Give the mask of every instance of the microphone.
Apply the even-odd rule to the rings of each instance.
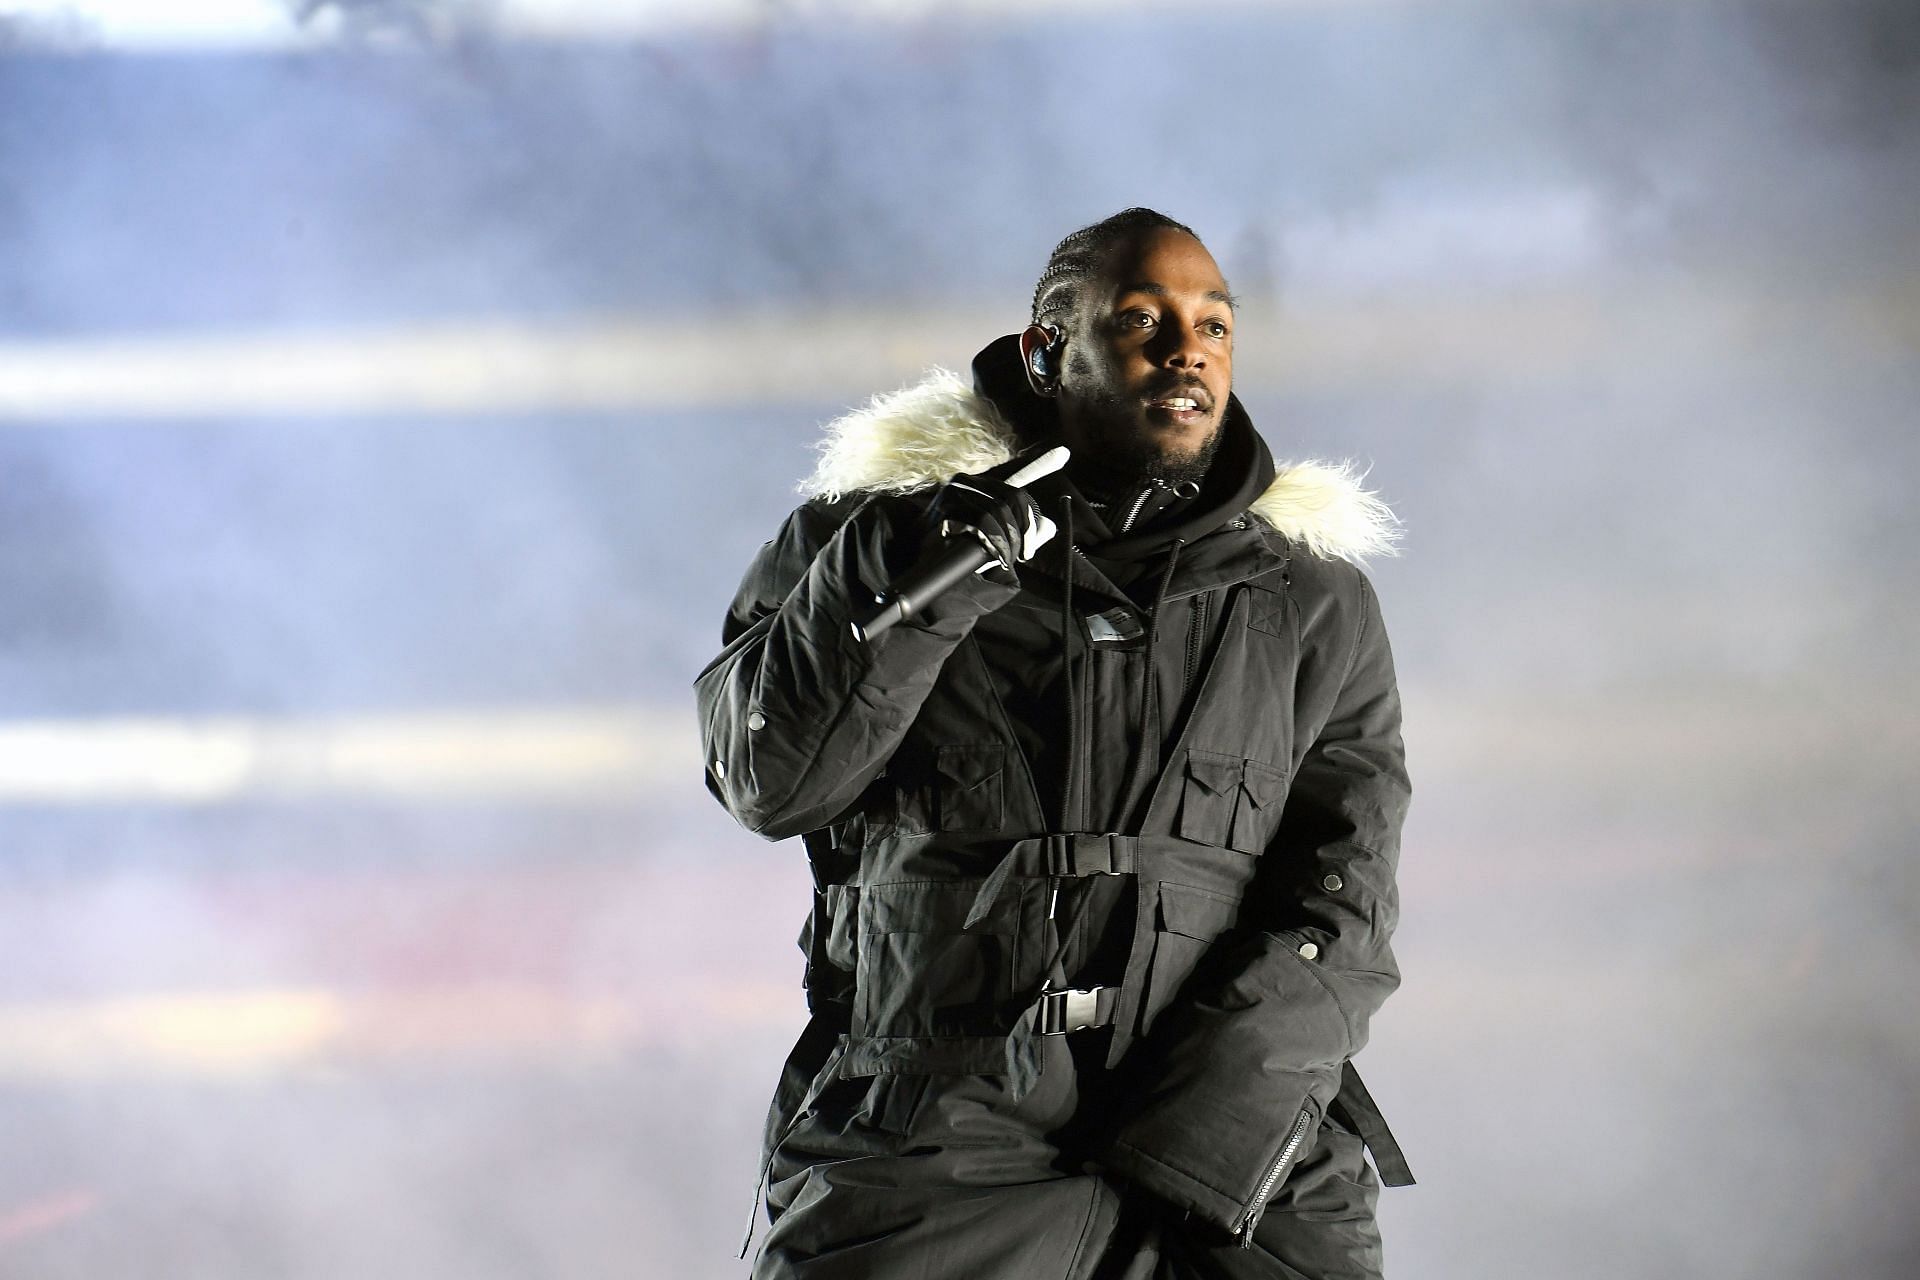
[[[998,559],[983,534],[966,526],[969,537],[948,537],[947,551],[895,581],[887,591],[876,596],[876,609],[851,624],[855,639],[866,644],[898,623],[907,620],[956,583]],[[1070,451],[1064,444],[1051,448],[1005,478],[1004,483],[1013,488],[1024,488],[1034,481],[1061,469],[1070,458]],[[1053,536],[1054,524],[1043,516],[1023,533],[1020,559],[1024,559]]]

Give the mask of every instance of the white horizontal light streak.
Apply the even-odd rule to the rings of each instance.
[[[300,31],[285,0],[81,0],[0,0],[0,19],[14,24],[14,36],[33,47],[188,48],[282,46],[298,40]]]
[[[267,986],[228,991],[176,991],[73,1000],[0,1004],[0,1083],[160,1077],[247,1078],[291,1070],[375,1065],[409,1060],[522,1056],[552,1061],[624,1052],[643,1045],[695,1048],[716,1031],[748,1030],[791,1022],[792,995],[787,984],[682,978],[671,995],[619,995],[512,982],[354,990],[325,986]]]
[[[197,1074],[232,1074],[308,1058],[341,1036],[347,1022],[338,996],[324,990],[305,989],[206,994],[174,994],[0,1007],[0,1079],[110,1075],[117,1070],[188,1071]]]
[[[515,802],[619,800],[668,785],[697,786],[700,757],[692,712],[566,710],[562,709],[366,715],[312,718],[158,717],[0,721],[0,805],[94,805],[114,802],[190,806],[261,800],[359,796],[430,800],[495,798]]]
[[[796,315],[771,311],[702,317],[668,327],[619,317],[542,327],[504,322],[293,334],[252,333],[0,342],[0,426],[81,420],[288,419],[372,415],[470,415],[579,411],[639,411],[850,403],[914,379],[931,363],[961,368],[990,336],[1017,330],[1025,318],[1014,308],[905,312],[877,309]],[[1920,345],[1920,281],[1896,278],[1867,293],[1765,298],[1731,285],[1710,290],[1688,280],[1614,282],[1610,287],[1364,299],[1289,297],[1285,310],[1250,303],[1236,325],[1236,373],[1243,384],[1299,390],[1377,384],[1381,378],[1452,386],[1557,377],[1592,367],[1597,351],[1642,371],[1687,367],[1702,355],[1757,341],[1819,339],[1821,358],[1840,366],[1910,356]]]
[[[433,3],[327,4],[308,6],[296,0],[0,0],[0,19],[17,22],[15,36],[29,47],[57,50],[179,51],[196,49],[267,50],[326,47],[346,36],[397,44],[446,42],[478,34],[496,38],[540,40],[616,40],[707,29],[744,29],[774,21],[879,22],[961,17],[978,19],[1052,12],[1146,8],[1148,0],[794,0],[774,6],[763,0],[437,0]],[[1290,4],[1326,4],[1331,0],[1286,0]]]
[[[474,414],[779,403],[840,396],[852,387],[872,388],[900,379],[941,354],[950,359],[993,326],[950,321],[923,326],[882,323],[872,317],[812,318],[802,330],[796,317],[726,317],[668,329],[621,321],[537,328],[507,324],[450,325],[415,329],[278,335],[254,333],[0,344],[0,419],[342,416],[361,414]]]

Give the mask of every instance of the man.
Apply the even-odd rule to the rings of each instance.
[[[1381,1272],[1368,1146],[1387,1183],[1412,1180],[1349,1061],[1398,976],[1390,951],[1399,829],[1408,799],[1392,661],[1371,587],[1352,559],[1391,549],[1392,516],[1341,468],[1275,465],[1232,390],[1234,305],[1215,262],[1188,227],[1136,208],[1068,236],[1038,282],[1029,327],[978,354],[971,388],[944,373],[833,423],[807,502],[760,552],[726,618],[723,653],[696,680],[711,791],[740,822],[770,839],[804,835],[817,890],[804,947],[811,1021],[789,1059],[768,1120],[763,1180],[771,1220],[756,1277],[1369,1277]],[[996,557],[906,621],[864,643],[853,631],[891,581],[953,545],[943,532],[984,539]],[[1004,480],[1039,451],[1063,442],[1073,453],[1065,470],[1017,490]]]

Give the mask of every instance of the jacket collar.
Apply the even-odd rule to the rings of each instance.
[[[799,486],[807,496],[832,500],[855,493],[909,493],[937,485],[957,475],[978,472],[1007,461],[1021,445],[1020,435],[995,401],[949,370],[934,368],[918,382],[883,396],[826,424],[814,473]],[[1362,487],[1363,475],[1349,462],[1277,462],[1273,481],[1247,505],[1250,514],[1323,559],[1342,558],[1359,564],[1370,556],[1394,555],[1400,523],[1377,494]]]

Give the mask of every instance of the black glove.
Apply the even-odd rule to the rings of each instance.
[[[925,513],[929,528],[949,536],[964,536],[967,529],[983,539],[1001,565],[1008,568],[1030,556],[1051,534],[1050,522],[1045,520],[1035,499],[1024,490],[1007,485],[1002,478],[1022,468],[1029,459],[1017,457],[981,473],[956,476],[940,488]]]
[[[988,603],[978,592],[960,593],[973,599],[975,611],[1000,607],[1020,585],[1012,565],[1029,557],[1056,532],[1032,496],[1005,480],[1028,465],[1029,459],[1016,458],[980,473],[956,476],[940,488],[920,514],[917,559],[903,571],[895,570],[885,590],[877,592],[873,607],[859,611],[850,623],[859,642],[870,642],[901,621],[916,616],[930,625],[941,622],[943,598],[950,589],[974,574],[994,589],[986,594],[998,600]],[[1055,470],[1066,451],[1044,455]]]

